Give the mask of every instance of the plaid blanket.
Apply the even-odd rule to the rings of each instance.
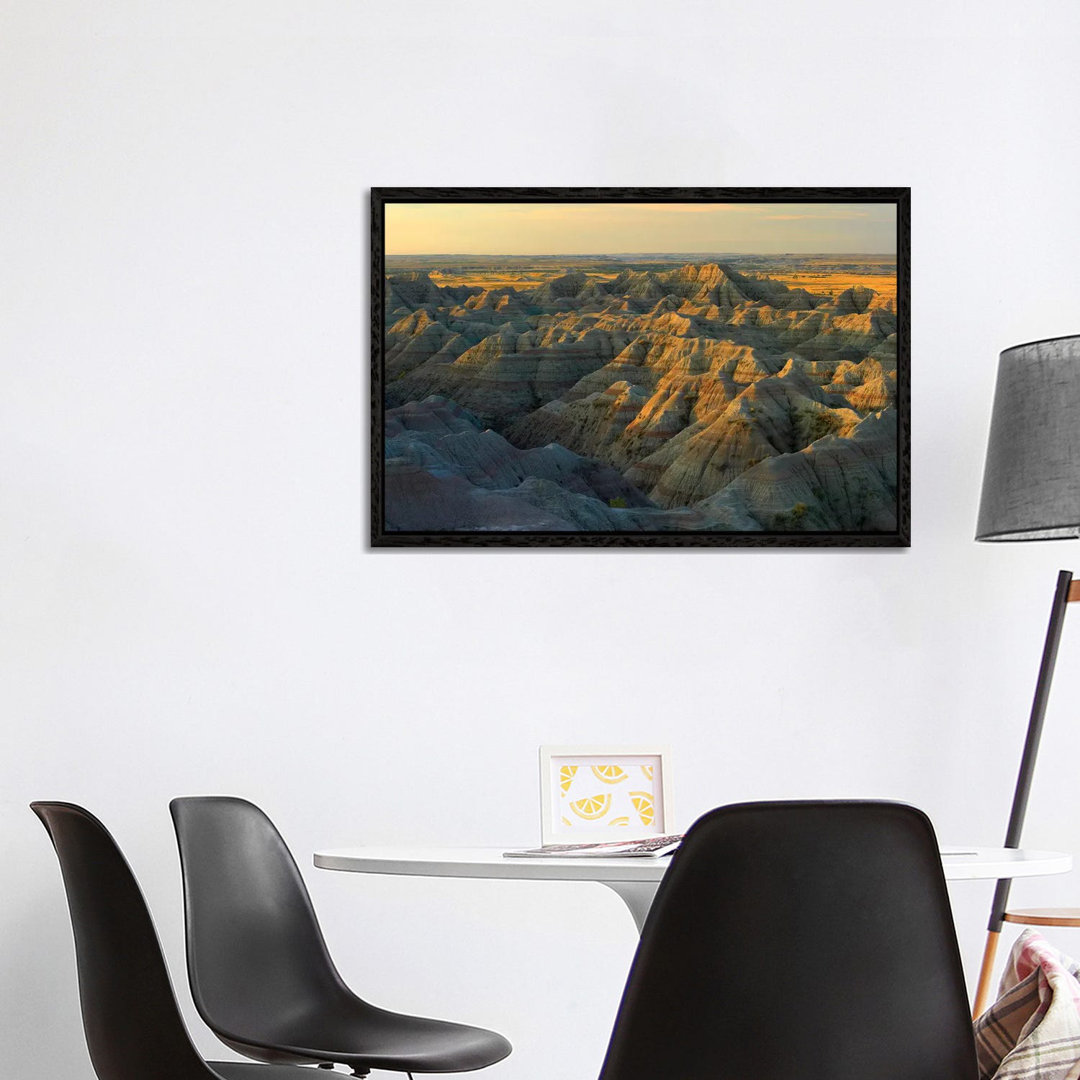
[[[1012,949],[1000,983],[998,1000],[976,1021],[975,1030],[980,1080],[1080,1080],[1080,965],[1051,947],[1038,932],[1028,929],[1021,934]]]

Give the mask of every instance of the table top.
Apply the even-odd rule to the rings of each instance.
[[[671,859],[664,857],[583,858],[508,858],[503,855],[504,848],[455,848],[357,847],[316,852],[313,860],[316,868],[361,873],[434,877],[656,883],[661,879]],[[1072,869],[1071,854],[1025,849],[942,846],[942,862],[947,880],[1015,878],[1065,873]]]

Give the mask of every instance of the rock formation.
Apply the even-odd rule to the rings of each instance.
[[[386,509],[390,529],[584,531],[697,529],[791,531],[821,530],[888,531],[896,527],[896,316],[894,302],[859,284],[828,298],[712,262],[663,270],[626,269],[616,274],[570,269],[531,287],[439,286],[425,273],[392,274],[385,290]]]

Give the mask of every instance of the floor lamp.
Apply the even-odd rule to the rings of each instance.
[[[976,536],[978,541],[1015,541],[1080,538],[1080,335],[1029,343],[1005,350],[1000,356]],[[1080,581],[1074,582],[1071,571],[1059,572],[1005,840],[1006,848],[1019,846],[1067,604],[1080,599]],[[973,1010],[976,1017],[984,1011],[1012,879],[997,881],[988,926],[988,932]],[[1057,925],[1080,925],[1080,911],[1056,920]]]

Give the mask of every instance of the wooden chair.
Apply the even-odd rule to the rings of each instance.
[[[1031,925],[1058,927],[1080,927],[1080,908],[1034,908],[1032,909],[1021,909],[1006,912],[1003,917],[1003,922]]]

